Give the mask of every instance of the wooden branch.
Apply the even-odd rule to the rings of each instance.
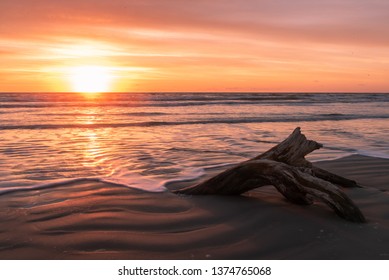
[[[320,149],[323,145],[315,141],[306,139],[305,135],[301,133],[301,130],[298,126],[292,133],[292,134],[279,144],[272,148],[266,152],[254,158],[255,159],[267,159],[286,163],[293,166],[304,167],[310,167],[313,165],[305,159],[305,156],[315,150]]]
[[[362,187],[354,181],[337,175],[325,170],[319,168],[312,165],[312,163],[306,160],[305,156],[315,150],[320,149],[323,145],[315,141],[306,139],[305,135],[301,133],[301,129],[297,127],[288,138],[287,138],[279,144],[266,152],[252,159],[268,159],[272,160],[286,163],[292,166],[301,167],[306,167],[310,168],[313,174],[318,177],[337,185],[344,187]]]
[[[203,182],[174,192],[178,194],[199,195],[239,195],[250,190],[267,185],[272,185],[291,202],[298,204],[310,204],[315,200],[321,200],[334,210],[336,214],[345,219],[354,222],[365,222],[365,218],[359,209],[337,185],[349,187],[357,187],[358,185],[353,181],[331,173],[316,167],[310,162],[305,159],[305,155],[313,151],[322,147],[322,145],[312,140],[307,140],[305,136],[301,133],[300,128],[296,128],[291,135],[279,144],[266,152],[250,160],[241,163]]]

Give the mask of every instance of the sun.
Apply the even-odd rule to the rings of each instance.
[[[69,74],[70,81],[73,91],[77,92],[86,93],[97,93],[106,92],[110,90],[110,86],[112,81],[112,75],[108,67],[98,66],[93,66],[90,65],[86,66],[82,66],[74,67],[70,69]]]

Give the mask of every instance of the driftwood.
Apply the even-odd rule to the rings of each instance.
[[[196,185],[174,191],[177,194],[200,195],[238,195],[256,188],[267,185],[272,185],[291,202],[298,204],[312,204],[315,199],[322,201],[332,208],[340,217],[353,222],[365,222],[365,218],[359,209],[352,201],[339,187],[360,187],[356,182],[334,174],[314,166],[312,163],[305,159],[305,156],[311,152],[322,147],[322,144],[306,139],[305,135],[301,133],[300,128],[296,128],[291,135],[282,142],[264,153],[247,161],[241,163],[209,179]]]

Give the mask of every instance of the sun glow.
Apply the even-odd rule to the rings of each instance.
[[[108,68],[101,66],[81,66],[75,67],[70,69],[70,73],[69,76],[73,91],[77,92],[86,93],[97,93],[110,91],[111,82],[113,78],[111,73]]]

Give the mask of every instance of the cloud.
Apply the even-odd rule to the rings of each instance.
[[[238,37],[248,33],[257,38],[301,40],[335,42],[357,42],[364,43],[369,42],[387,44],[389,40],[386,34],[389,27],[388,17],[389,13],[389,2],[382,0],[368,1],[364,0],[326,1],[308,1],[304,0],[288,1],[255,1],[251,0],[241,1],[221,0],[207,1],[169,1],[163,0],[155,1],[147,0],[139,1],[117,0],[111,1],[93,0],[76,1],[24,0],[3,0],[0,4],[1,15],[3,24],[0,25],[1,32],[10,35],[25,36],[51,34],[59,34],[77,36],[105,36],[104,27],[135,29],[152,29],[164,31],[181,30],[187,33],[196,32],[230,34],[234,34]],[[103,28],[101,32],[96,31],[99,27]]]
[[[85,0],[81,1],[19,0],[1,0],[0,5],[0,53],[1,75],[5,77],[9,68],[29,70],[66,67],[73,64],[97,62],[123,67],[122,77],[128,69],[146,69],[152,77],[162,77],[171,81],[179,77],[188,82],[188,87],[204,76],[193,72],[202,70],[206,76],[213,71],[225,72],[225,77],[243,76],[277,77],[289,81],[288,74],[297,72],[301,83],[307,82],[303,75],[312,75],[311,80],[316,80],[323,74],[337,76],[347,73],[353,73],[355,80],[359,80],[363,71],[382,73],[389,63],[389,2],[385,0],[369,0],[318,1],[298,0],[294,1],[220,0],[207,1],[155,0],[130,1],[126,0]],[[376,81],[382,88],[382,79]],[[186,73],[188,80],[180,74]],[[230,87],[241,88],[238,84]],[[249,88],[259,88],[254,84]],[[133,71],[128,74],[133,77]],[[254,77],[250,82],[255,83]]]

